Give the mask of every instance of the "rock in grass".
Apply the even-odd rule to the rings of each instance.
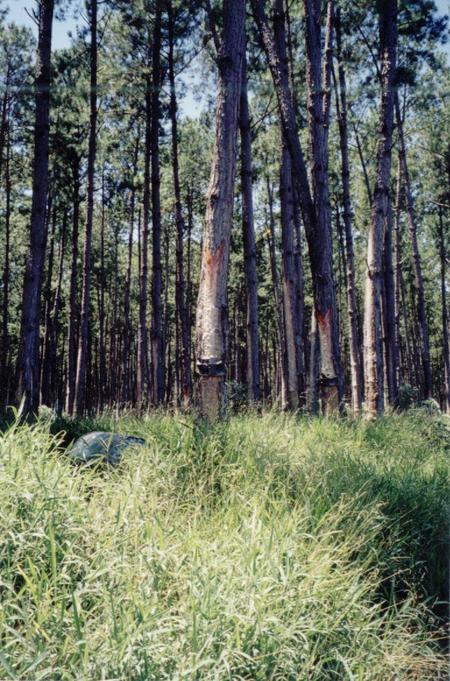
[[[93,463],[103,461],[114,466],[118,464],[125,449],[131,446],[141,446],[145,444],[144,439],[134,436],[129,436],[105,432],[91,432],[78,438],[68,454],[72,460],[81,463]]]

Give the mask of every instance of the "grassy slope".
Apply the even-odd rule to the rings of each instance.
[[[437,644],[432,639],[441,605],[432,602],[445,596],[447,461],[450,443],[448,422],[416,413],[406,416],[391,416],[374,424],[301,419],[279,415],[237,416],[208,433],[197,433],[189,421],[160,415],[149,418],[60,424],[73,434],[104,427],[145,436],[148,446],[130,454],[117,470],[74,468],[55,447],[64,437],[48,435],[48,426],[12,428],[0,439],[0,679],[197,679],[388,680],[445,678]]]

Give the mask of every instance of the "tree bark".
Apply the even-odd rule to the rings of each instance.
[[[449,331],[449,318],[447,304],[446,268],[448,255],[445,236],[442,212],[442,208],[439,207],[438,244],[439,244],[440,266],[441,301],[442,311],[443,346],[444,368],[444,410],[450,415],[450,360]]]
[[[83,274],[80,329],[75,388],[75,413],[83,414],[87,405],[87,369],[89,350],[90,303],[91,295],[90,291],[91,283],[92,235],[94,204],[94,184],[96,149],[97,97],[97,0],[90,0],[90,28],[91,34],[90,57],[90,114],[88,160],[87,181],[87,196],[86,219],[84,237]]]
[[[298,367],[297,360],[301,346],[301,331],[298,316],[297,296],[298,292],[297,270],[295,263],[294,234],[294,193],[292,185],[292,166],[288,148],[284,140],[284,135],[282,129],[280,181],[281,230],[282,240],[282,278],[284,330],[284,345],[281,350],[285,354],[287,371],[285,390],[285,402],[287,408],[296,409],[299,403]],[[286,39],[284,5],[283,0],[276,0],[274,11],[274,37],[277,50],[281,60],[281,66],[285,71],[285,78],[289,78],[288,62],[286,48]]]
[[[100,270],[98,274],[98,326],[99,330],[98,345],[98,387],[97,410],[100,414],[104,408],[105,401],[107,394],[107,371],[105,331],[106,330],[105,307],[105,294],[107,286],[105,267],[105,224],[106,220],[104,167],[103,167],[101,185],[101,209],[100,232]]]
[[[311,264],[315,310],[319,331],[321,355],[321,370],[320,383],[325,412],[337,410],[342,394],[342,378],[341,374],[339,342],[337,330],[337,312],[333,277],[331,225],[327,220],[327,206],[320,201],[327,189],[326,134],[326,119],[322,96],[319,24],[313,20],[309,30],[312,34],[308,42],[314,53],[314,72],[310,74],[315,82],[319,77],[318,96],[310,97],[310,110],[314,109],[314,136],[318,145],[313,151],[320,161],[320,166],[314,169],[315,180],[313,184],[316,194],[313,201],[309,185],[306,167],[298,135],[292,96],[286,71],[282,67],[282,60],[277,48],[264,11],[264,4],[262,0],[252,0],[253,11],[269,64],[278,99],[279,112],[286,142],[290,153],[299,201],[301,205]]]
[[[169,2],[168,8],[169,20],[169,73],[170,95],[170,110],[172,141],[172,163],[175,200],[176,244],[176,303],[180,343],[179,347],[180,351],[179,362],[180,369],[181,401],[184,409],[189,409],[192,397],[192,379],[190,361],[189,332],[189,324],[184,267],[184,242],[185,224],[183,216],[179,175],[178,144],[177,111],[174,65],[174,22],[172,2]]]
[[[65,408],[69,415],[73,415],[75,388],[78,334],[78,245],[79,223],[80,189],[80,183],[79,170],[80,162],[78,157],[74,157],[72,166],[73,180],[73,196],[72,249],[69,303],[68,340],[68,349],[67,372]]]
[[[247,348],[247,381],[248,399],[250,403],[260,401],[260,367],[258,321],[258,307],[256,255],[253,210],[253,179],[250,122],[247,89],[247,76],[246,57],[244,53],[242,64],[242,80],[240,100],[240,112],[239,119],[241,146],[241,181],[242,203],[242,221],[247,312],[246,324]]]
[[[144,160],[144,176],[142,222],[142,235],[139,227],[140,242],[139,275],[139,315],[138,338],[137,380],[136,384],[138,408],[142,408],[148,399],[149,365],[147,322],[148,278],[148,247],[150,200],[150,168],[151,146],[151,84],[150,77],[147,73],[145,88],[145,137]]]
[[[227,282],[230,238],[232,221],[236,159],[236,142],[243,55],[245,47],[245,0],[227,0],[223,5],[223,35],[217,58],[218,72],[218,87],[216,109],[216,128],[212,167],[207,196],[207,204],[203,237],[199,294],[197,306],[196,335],[196,356],[199,375],[199,412],[202,419],[212,422],[222,415],[225,397],[226,351]]]
[[[131,184],[129,227],[127,258],[127,266],[125,282],[124,299],[123,345],[122,352],[122,389],[121,396],[123,405],[131,403],[131,378],[130,374],[131,368],[131,342],[132,338],[131,319],[131,309],[130,304],[133,250],[133,241],[135,217],[136,189],[136,178],[140,136],[138,131],[133,157]]]
[[[160,101],[161,75],[161,0],[156,0],[156,4],[153,36],[152,59],[151,146],[151,186],[152,208],[152,286],[151,290],[152,298],[152,320],[151,331],[153,404],[158,405],[162,404],[164,397],[164,358],[162,318],[162,281],[161,258],[161,218],[160,195],[159,140]]]
[[[280,363],[281,403],[283,409],[287,408],[288,365],[286,353],[283,351],[286,345],[285,336],[285,328],[282,302],[280,300],[280,288],[277,263],[276,259],[275,238],[275,221],[273,211],[273,189],[267,176],[267,189],[269,209],[269,229],[267,237],[272,280],[272,285],[274,304],[275,325],[277,334],[278,352],[280,356]],[[278,394],[275,382],[275,393]]]
[[[392,206],[391,197],[389,197],[388,214],[386,222],[384,238],[383,268],[384,280],[383,312],[384,322],[384,338],[385,352],[386,372],[388,392],[388,400],[390,405],[394,405],[397,399],[398,387],[397,379],[398,369],[398,346],[396,342],[395,323],[395,286],[392,247],[392,233],[393,229]]]
[[[46,209],[48,185],[49,125],[51,68],[51,43],[54,0],[39,0],[39,27],[35,87],[35,107],[33,185],[31,216],[30,241],[25,270],[22,305],[21,334],[19,356],[19,385],[18,396],[21,401],[20,415],[24,417],[31,417],[38,412],[39,400],[39,321],[41,292],[46,244]]]
[[[53,268],[55,244],[55,234],[57,215],[56,206],[54,206],[52,212],[50,233],[49,240],[49,247],[47,271],[47,275],[43,297],[45,303],[44,320],[44,331],[42,347],[40,386],[40,404],[45,404],[50,406],[50,394],[49,396],[50,380],[49,349],[50,348],[52,331],[51,326],[52,295],[51,288],[53,272]]]
[[[333,75],[336,94],[336,109],[340,140],[343,217],[345,236],[345,252],[347,305],[350,355],[351,383],[352,407],[354,414],[361,411],[363,395],[363,384],[360,349],[360,337],[358,325],[355,266],[353,243],[352,208],[350,189],[350,170],[348,144],[347,101],[346,78],[342,52],[342,41],[340,19],[340,13],[338,9],[336,16],[336,43],[338,67],[339,90],[333,69]]]
[[[383,274],[382,268],[383,240],[386,222],[388,218],[394,101],[394,82],[396,66],[397,20],[397,0],[381,0],[380,5],[380,15],[379,20],[382,86],[377,156],[377,169],[373,200],[372,215],[368,241],[368,252],[365,294],[364,346],[366,392],[366,407],[368,416],[372,417],[384,410],[384,391],[383,358],[381,332],[382,321],[381,308],[381,298]]]
[[[11,179],[10,172],[11,150],[11,145],[8,124],[6,134],[5,185],[6,200],[5,203],[5,242],[4,263],[2,280],[3,288],[2,311],[2,322],[0,372],[1,383],[3,387],[2,396],[0,399],[0,406],[4,407],[8,405],[10,384],[9,375],[9,310],[10,278],[10,250],[11,234],[10,229],[11,207]]]
[[[398,96],[396,92],[395,97],[395,109],[399,140],[399,153],[404,185],[409,230],[412,246],[414,277],[414,285],[418,312],[419,334],[421,362],[423,371],[423,395],[427,399],[432,397],[432,378],[429,343],[429,335],[426,311],[422,268],[417,236],[417,228],[413,198],[407,161],[402,119]]]

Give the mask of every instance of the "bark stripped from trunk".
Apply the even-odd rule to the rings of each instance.
[[[366,392],[366,407],[368,416],[372,417],[384,410],[384,381],[382,339],[381,335],[382,321],[381,306],[383,273],[382,269],[384,233],[389,209],[390,175],[394,104],[394,82],[396,66],[397,20],[397,0],[383,0],[380,4],[380,40],[382,88],[377,156],[377,168],[368,244],[367,271],[365,293],[364,348]]]
[[[312,162],[311,173],[316,221],[322,237],[320,247],[326,255],[323,265],[325,273],[329,267],[328,277],[330,282],[330,290],[326,292],[330,303],[323,309],[316,309],[316,313],[321,349],[321,374],[322,398],[325,404],[325,410],[331,412],[338,411],[342,390],[339,367],[339,338],[337,324],[337,312],[332,265],[331,213],[328,180],[328,129],[330,102],[330,82],[333,18],[334,6],[332,0],[327,1],[327,21],[325,41],[325,57],[322,61],[321,34],[321,0],[304,0],[306,29],[307,74],[310,157]]]
[[[221,415],[225,397],[227,283],[230,237],[232,222],[234,186],[236,163],[236,146],[238,111],[244,48],[245,0],[227,0],[224,4],[223,35],[217,58],[218,70],[218,87],[216,111],[216,131],[212,167],[207,196],[207,205],[204,229],[199,294],[197,306],[196,335],[196,356],[199,375],[199,411],[202,418],[210,422],[215,420]]]
[[[46,209],[48,186],[49,120],[51,68],[51,42],[54,0],[42,0],[39,4],[39,29],[35,86],[35,117],[34,140],[33,187],[31,218],[30,241],[25,271],[22,308],[21,333],[19,357],[19,400],[22,400],[20,412],[22,416],[27,417],[37,413],[39,402],[39,321],[41,292],[46,244]]]
[[[250,124],[247,89],[247,78],[246,59],[244,54],[242,69],[242,81],[240,103],[240,117],[239,121],[241,142],[241,180],[242,202],[242,220],[244,255],[247,307],[247,381],[249,402],[256,402],[260,400],[260,369],[258,323],[257,273],[256,264],[256,251],[253,212],[253,191],[252,184],[253,180]]]

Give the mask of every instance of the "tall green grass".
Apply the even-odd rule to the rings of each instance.
[[[236,416],[209,431],[199,432],[189,419],[163,416],[58,422],[49,433],[49,424],[10,427],[0,440],[0,679],[54,679],[195,680],[256,679],[315,681],[340,679],[372,681],[444,679],[446,672],[438,639],[446,594],[448,461],[450,434],[448,422],[416,412],[411,415],[387,417],[374,423],[299,418],[273,414]],[[70,438],[96,428],[144,436],[147,447],[128,452],[118,469],[75,467],[63,453]]]

